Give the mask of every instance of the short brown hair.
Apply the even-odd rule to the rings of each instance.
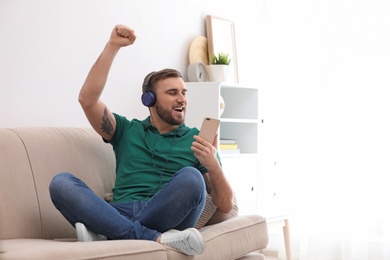
[[[167,68],[159,71],[154,71],[148,74],[144,79],[144,81],[142,87],[142,92],[145,93],[146,91],[150,91],[154,92],[154,87],[156,82],[164,79],[174,77],[178,77],[182,78],[182,74],[178,71],[174,69]]]

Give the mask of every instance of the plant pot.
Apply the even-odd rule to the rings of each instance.
[[[230,80],[231,70],[231,66],[229,65],[213,64],[208,66],[209,68],[209,77],[211,82],[229,82]]]

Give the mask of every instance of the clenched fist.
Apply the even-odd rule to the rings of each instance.
[[[120,24],[116,25],[112,31],[110,38],[110,42],[115,45],[122,47],[126,46],[131,45],[135,42],[136,38],[136,36],[134,30],[124,25]]]

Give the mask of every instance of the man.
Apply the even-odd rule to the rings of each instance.
[[[104,239],[143,239],[156,241],[173,247],[187,255],[201,254],[204,249],[204,242],[200,233],[194,226],[204,208],[207,188],[219,210],[227,213],[233,208],[233,192],[223,173],[216,150],[216,139],[212,145],[198,136],[199,129],[187,127],[184,123],[187,106],[186,88],[179,71],[167,69],[151,73],[144,78],[142,101],[149,109],[151,115],[142,121],[135,119],[129,120],[122,116],[112,113],[100,99],[113,61],[120,48],[133,44],[136,39],[134,31],[126,26],[118,24],[112,31],[110,38],[101,54],[91,69],[79,94],[79,101],[91,125],[104,141],[112,144],[116,158],[116,179],[113,191],[113,200],[110,204],[101,199],[77,177],[69,173],[61,173],[55,176],[50,185],[51,198],[56,207],[72,225],[76,227],[77,236],[80,241],[90,241]]]

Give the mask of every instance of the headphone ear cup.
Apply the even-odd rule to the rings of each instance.
[[[150,91],[147,91],[143,93],[141,97],[142,102],[144,106],[151,107],[155,105],[156,101],[156,97],[154,93]]]

